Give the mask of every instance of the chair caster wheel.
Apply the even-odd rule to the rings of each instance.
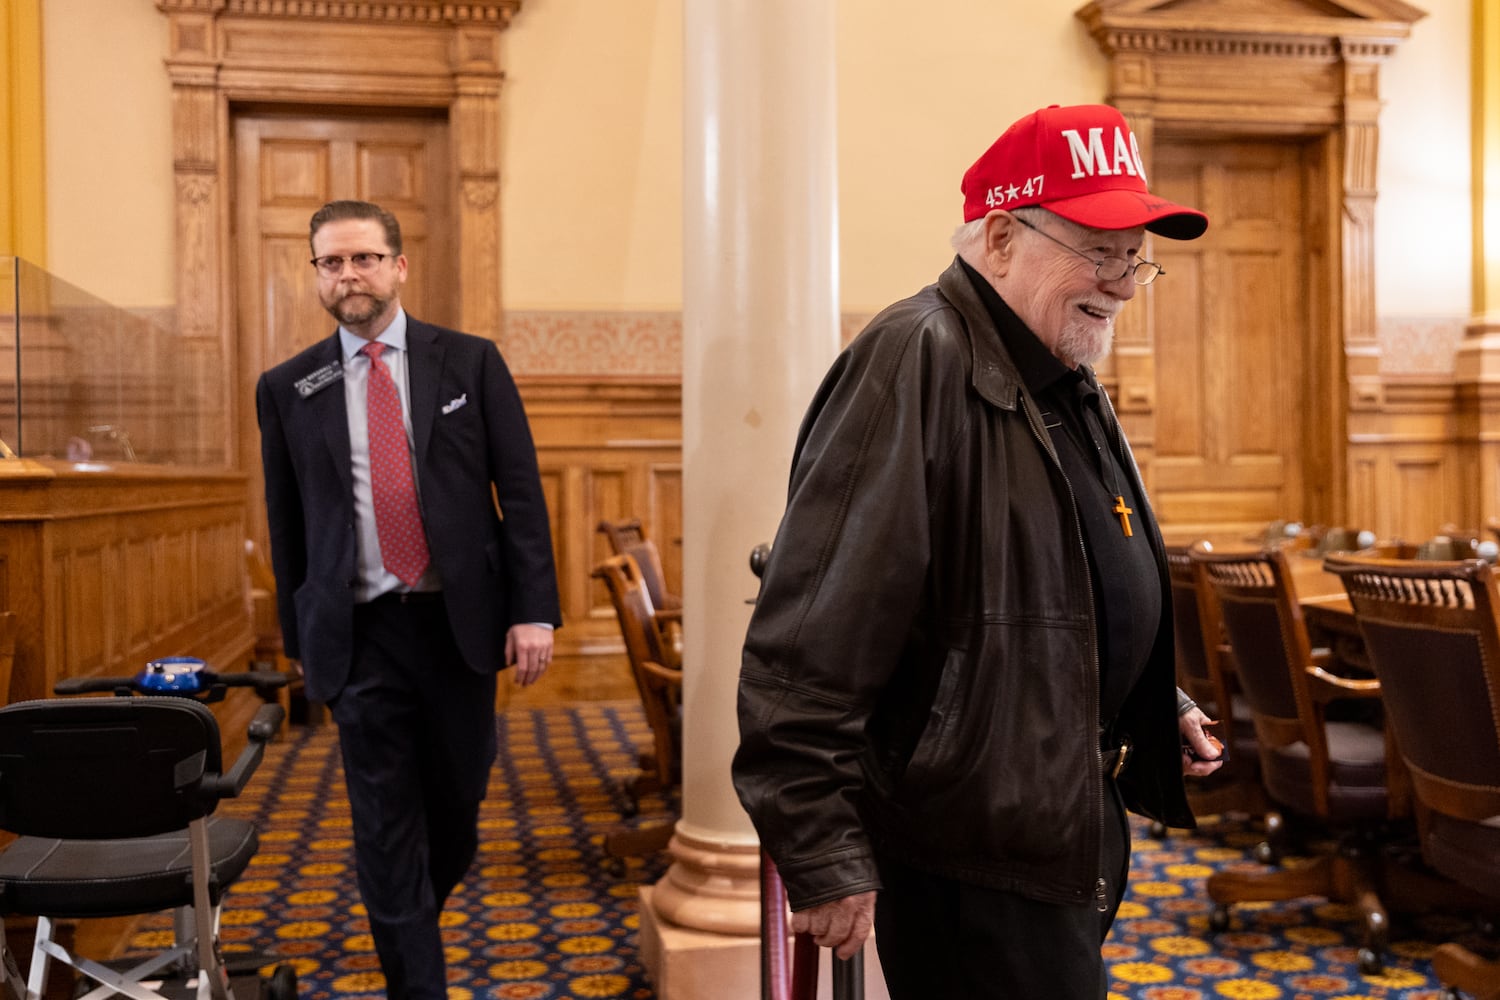
[[[1256,844],[1253,853],[1255,860],[1262,864],[1270,866],[1279,864],[1279,858],[1275,849],[1269,841],[1263,841]]]
[[[279,964],[274,970],[266,982],[263,997],[267,1000],[297,1000],[298,995],[295,969],[289,964]]]
[[[1366,946],[1359,949],[1358,954],[1358,967],[1362,975],[1371,976],[1381,975],[1383,971],[1383,963],[1379,954],[1374,950]]]
[[[1230,924],[1230,915],[1227,905],[1217,905],[1210,914],[1208,924],[1212,932],[1221,933],[1227,930]]]
[[[1150,837],[1157,840],[1166,840],[1169,835],[1168,828],[1162,823],[1158,821],[1154,821],[1150,824],[1149,831]]]

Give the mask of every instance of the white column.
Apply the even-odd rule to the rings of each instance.
[[[732,789],[729,770],[737,739],[735,704],[741,646],[757,584],[747,565],[752,546],[772,539],[784,504],[791,451],[801,416],[839,346],[834,0],[684,0],[685,113],[683,350],[685,687],[683,815],[672,844],[673,864],[663,880],[643,894],[642,944],[648,967],[662,999],[757,997],[758,841]]]

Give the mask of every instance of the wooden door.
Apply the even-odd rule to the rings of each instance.
[[[423,320],[453,326],[457,300],[456,262],[444,234],[452,231],[447,121],[438,117],[358,115],[327,117],[245,113],[235,119],[235,247],[238,275],[238,378],[236,406],[240,467],[250,475],[251,535],[265,548],[265,517],[253,388],[260,373],[334,332],[336,323],[319,304],[308,239],[308,219],[326,202],[343,197],[371,201],[389,209],[399,220],[410,270],[400,298],[408,313]]]
[[[1200,208],[1211,218],[1206,236],[1192,242],[1155,238],[1152,253],[1167,272],[1149,291],[1154,323],[1156,373],[1153,502],[1170,534],[1239,535],[1279,518],[1305,518],[1304,422],[1307,410],[1304,365],[1310,356],[1303,234],[1305,216],[1302,148],[1293,140],[1181,142],[1157,140],[1150,186],[1164,197]]]

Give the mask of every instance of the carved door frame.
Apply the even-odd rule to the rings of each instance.
[[[392,0],[380,4],[288,1],[269,5],[257,0],[155,0],[169,21],[168,75],[172,86],[178,335],[185,369],[199,378],[184,383],[207,385],[195,450],[206,464],[236,465],[239,452],[234,415],[241,404],[234,372],[235,346],[232,111],[236,106],[295,107],[312,112],[320,107],[439,108],[447,112],[450,133],[460,329],[496,339],[500,328],[499,267],[499,143],[500,37],[523,0]]]
[[[1347,471],[1349,413],[1378,410],[1385,404],[1375,314],[1373,220],[1379,128],[1379,67],[1425,13],[1399,0],[1280,0],[1275,4],[1222,0],[1095,0],[1076,12],[1109,60],[1109,102],[1130,119],[1149,170],[1155,138],[1283,137],[1307,143],[1310,329],[1331,331],[1307,356],[1309,414],[1305,456],[1309,467]],[[1150,393],[1131,393],[1129,386],[1152,381],[1150,310],[1122,315],[1119,366],[1123,410],[1134,396],[1146,401],[1140,409],[1149,411]],[[1329,477],[1327,493],[1309,496],[1308,517],[1335,519],[1347,513],[1348,472]]]

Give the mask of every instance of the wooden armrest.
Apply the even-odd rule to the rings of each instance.
[[[680,687],[683,680],[682,670],[671,668],[650,660],[641,662],[641,669],[667,683]]]
[[[1313,665],[1307,668],[1313,695],[1321,701],[1326,701],[1341,698],[1379,698],[1381,694],[1381,686],[1377,679],[1359,679],[1343,677],[1331,673],[1319,666]]]
[[[679,607],[657,609],[654,613],[657,620],[665,623],[670,622],[681,625],[683,618],[683,609]]]

